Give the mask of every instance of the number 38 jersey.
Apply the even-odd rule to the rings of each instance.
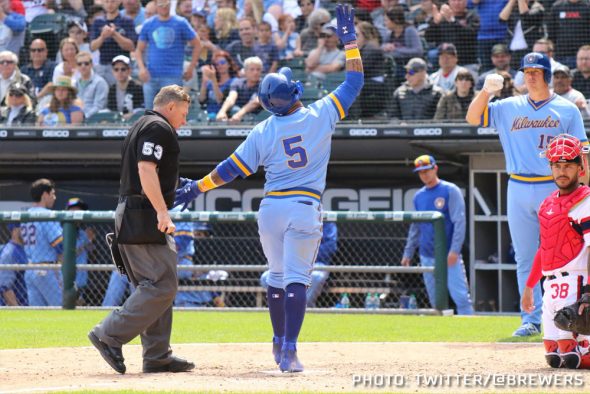
[[[128,133],[122,147],[121,181],[119,193],[123,196],[141,194],[142,189],[138,171],[138,161],[155,162],[162,193],[169,209],[173,206],[174,194],[179,176],[179,146],[176,131],[163,116],[154,111],[147,110],[141,118],[133,124]]]
[[[575,105],[558,95],[553,94],[550,98],[541,102],[535,102],[527,95],[516,96],[490,103],[482,116],[481,125],[485,127],[492,127],[497,130],[506,159],[506,169],[509,174],[518,174],[551,175],[550,169],[545,158],[538,155],[543,151],[554,136],[565,133],[575,136],[586,146],[587,139],[582,118],[579,110]]]
[[[229,158],[238,169],[242,178],[256,172],[259,166],[264,166],[266,174],[265,192],[297,188],[307,188],[322,193],[325,188],[327,168],[331,150],[331,139],[336,122],[341,118],[338,109],[340,102],[333,93],[315,102],[307,107],[303,107],[292,114],[284,117],[273,116],[255,126],[246,139]]]

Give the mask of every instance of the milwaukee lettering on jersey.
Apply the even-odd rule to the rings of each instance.
[[[549,114],[546,119],[538,120],[530,119],[526,116],[520,116],[515,118],[512,124],[511,131],[520,130],[530,128],[555,128],[559,127],[560,122],[559,118],[554,120]]]

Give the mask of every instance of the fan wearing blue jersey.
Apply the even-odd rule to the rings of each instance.
[[[273,345],[274,358],[282,372],[300,372],[304,370],[297,356],[296,344],[304,318],[306,306],[306,287],[310,286],[312,268],[322,236],[321,207],[321,196],[325,187],[327,167],[330,155],[332,137],[337,121],[345,117],[348,110],[360,92],[364,79],[362,60],[357,46],[354,22],[354,9],[339,4],[336,8],[337,22],[336,33],[345,45],[346,63],[346,80],[331,93],[305,108],[299,99],[304,87],[299,81],[292,81],[292,71],[288,68],[283,68],[277,73],[268,74],[261,83],[258,96],[263,107],[274,115],[254,127],[246,139],[229,158],[222,162],[210,174],[197,181],[187,181],[176,193],[175,205],[183,205],[183,209],[200,194],[232,181],[238,176],[244,178],[257,171],[260,166],[264,167],[266,180],[264,188],[265,196],[260,206],[258,221],[260,240],[269,265],[268,290],[267,294],[270,316],[274,332]]]
[[[528,91],[527,95],[517,96],[489,103],[492,94],[503,87],[503,78],[497,74],[487,75],[483,88],[473,100],[469,107],[466,118],[469,124],[495,128],[498,132],[505,157],[507,172],[510,176],[507,191],[507,209],[508,223],[515,253],[519,291],[522,295],[539,243],[539,226],[537,214],[540,204],[555,188],[549,167],[540,155],[554,137],[561,133],[570,134],[578,138],[586,146],[588,142],[581,116],[577,106],[550,91],[551,67],[549,58],[544,54],[533,52],[523,56],[520,70],[524,72],[525,84]],[[542,300],[540,285],[534,287],[534,311],[529,313],[521,309],[522,325],[514,332],[513,336],[528,336],[540,333]],[[587,168],[587,158],[584,156],[584,168]],[[587,184],[588,173],[582,181]]]
[[[62,253],[63,243],[62,226],[57,222],[26,222],[21,224],[21,234],[29,265],[42,264],[58,264],[58,256]],[[26,270],[25,279],[30,306],[60,306],[62,302],[62,281],[61,270]],[[54,205],[56,199],[55,184],[49,179],[39,179],[32,183],[30,192],[34,204],[27,210],[32,213],[37,212],[48,212]]]

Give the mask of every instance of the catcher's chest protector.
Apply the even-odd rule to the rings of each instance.
[[[584,243],[581,226],[573,220],[569,218],[569,213],[577,204],[590,195],[590,188],[583,186],[567,196],[559,197],[557,192],[553,193],[546,199],[542,203],[538,214],[540,225],[540,233],[541,241],[540,246],[542,269],[548,271],[562,267],[575,258],[580,252]]]

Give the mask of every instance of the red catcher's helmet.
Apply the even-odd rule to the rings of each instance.
[[[576,162],[582,164],[580,154],[588,152],[582,145],[579,139],[569,134],[559,134],[552,139],[545,152],[545,156],[551,163],[564,162]]]

